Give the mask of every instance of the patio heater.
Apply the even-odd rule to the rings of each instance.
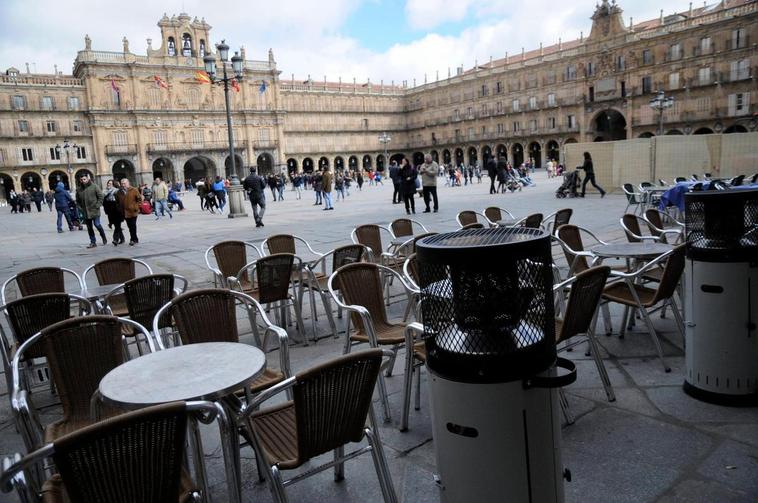
[[[572,362],[556,358],[551,246],[548,233],[538,229],[512,228],[495,228],[462,231],[427,237],[417,243],[417,252],[435,447],[442,502],[501,501],[563,502],[563,477],[570,478],[561,461],[559,408],[555,388],[569,384],[577,378]],[[556,366],[570,371],[558,377]]]
[[[727,190],[717,191],[689,192],[685,196],[687,263],[685,271],[684,302],[685,307],[686,371],[684,389],[692,397],[708,402],[729,405],[758,405],[758,258],[758,190]]]

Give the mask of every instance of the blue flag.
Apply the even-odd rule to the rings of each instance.
[[[259,89],[259,93],[261,94],[265,93],[265,92],[267,88],[267,84],[265,80],[263,81],[262,81],[260,86]]]

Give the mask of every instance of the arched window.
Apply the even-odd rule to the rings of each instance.
[[[169,37],[167,41],[167,47],[168,55],[171,56],[175,56],[176,54],[176,50],[175,41],[173,37]]]
[[[192,41],[191,37],[188,33],[184,33],[182,37],[182,55],[186,57],[192,56]]]
[[[202,58],[205,56],[206,47],[205,45],[205,41],[201,39],[199,43],[199,57]]]
[[[187,98],[188,104],[190,108],[198,108],[200,101],[200,94],[198,89],[194,88],[190,88],[187,92]]]

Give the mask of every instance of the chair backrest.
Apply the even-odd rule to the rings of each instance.
[[[163,313],[164,317],[172,317],[177,327],[182,344],[187,344],[207,342],[239,342],[239,334],[237,324],[235,308],[235,296],[229,290],[219,289],[199,289],[187,292],[174,298],[171,302],[171,306],[167,313]]]
[[[530,215],[529,215],[524,219],[522,223],[522,227],[529,228],[539,229],[541,225],[543,218],[543,213],[535,213]]]
[[[645,219],[646,223],[651,235],[659,237],[660,241],[666,243],[667,241],[665,235],[662,231],[664,225],[662,219],[658,210],[653,208],[645,210]]]
[[[156,274],[138,278],[128,281],[124,285],[124,293],[130,319],[137,322],[146,327],[150,327],[153,319],[158,310],[175,296],[173,274]],[[164,317],[161,329],[170,326],[170,319]]]
[[[485,227],[483,223],[478,222],[474,222],[462,226],[459,230],[479,229],[483,229]]]
[[[731,185],[734,186],[738,186],[742,185],[745,178],[745,175],[738,175],[731,180]]]
[[[334,282],[339,288],[342,294],[344,302],[349,305],[357,305],[362,306],[368,310],[376,328],[388,324],[379,267],[372,263],[357,263],[347,265],[334,272],[337,276]],[[363,319],[356,313],[352,313],[352,323],[365,334],[368,330],[363,325]]]
[[[659,179],[658,182],[659,186],[664,187],[668,184],[667,183],[665,180],[661,179]]]
[[[94,269],[99,285],[114,284],[120,284],[135,278],[136,276],[135,266],[136,262],[129,258],[114,258],[104,260],[95,264]]]
[[[567,224],[558,228],[556,235],[566,246],[563,247],[564,254],[572,273],[576,274],[589,268],[586,257],[573,254],[567,247],[574,251],[579,252],[585,251],[579,227],[572,224]]]
[[[65,420],[76,418],[90,420],[90,401],[93,394],[99,387],[100,382],[106,374],[124,362],[126,358],[122,338],[122,325],[118,318],[112,316],[97,315],[69,319],[44,328],[39,342],[45,349],[45,353],[62,406]]]
[[[372,401],[372,395],[381,365],[383,351],[377,349],[370,349],[339,357],[298,374],[292,391],[295,406],[297,437],[298,460],[302,462],[351,442],[358,442],[363,438],[366,420]]]
[[[657,291],[651,304],[652,305],[661,300],[670,298],[674,293],[678,285],[685,266],[685,245],[683,244],[674,248],[673,252],[667,258]]]
[[[681,177],[676,177],[675,180],[676,183],[686,182],[688,180],[684,177],[683,177],[679,176]]]
[[[698,181],[699,179],[698,175],[694,173],[691,176],[692,180],[694,181]]]
[[[20,294],[24,296],[37,294],[58,292],[61,293],[65,291],[63,270],[57,267],[39,267],[19,272],[16,276],[16,281]]]
[[[624,231],[627,238],[630,243],[634,243],[642,241],[638,238],[634,237],[634,235],[639,236],[643,235],[640,228],[637,215],[627,213],[622,216],[622,222],[625,227]]]
[[[553,223],[553,227],[554,230],[561,226],[569,223],[572,215],[573,215],[573,209],[569,208],[563,208],[565,209],[558,210],[555,214]]]
[[[241,269],[248,263],[247,250],[247,246],[245,242],[236,240],[229,240],[214,244],[212,248],[217,267],[224,277],[235,277]]]
[[[71,305],[69,295],[64,293],[45,293],[26,296],[11,302],[5,306],[11,330],[17,347],[24,343],[29,338],[46,327],[71,318]],[[38,343],[28,348],[25,354],[25,358],[40,358],[45,356],[43,345]]]
[[[367,249],[364,245],[358,244],[350,244],[334,249],[332,255],[332,271],[335,271],[341,267],[348,264],[361,262],[366,259]]]
[[[108,502],[118,503],[135,502],[171,502],[184,501],[180,494],[187,420],[186,405],[182,402],[174,402],[127,413],[84,428],[57,439],[54,443],[53,460],[63,482],[69,500],[83,503]]]
[[[637,204],[638,202],[636,198],[635,193],[634,186],[630,183],[624,183],[622,187],[627,198],[629,204]]]
[[[477,223],[478,220],[476,212],[471,210],[465,210],[458,213],[456,218],[460,226],[463,228],[467,225]]]
[[[381,235],[381,230],[379,226],[375,224],[365,224],[359,226],[354,229],[354,233],[358,243],[368,247],[372,252],[374,260],[376,261],[380,260],[381,255],[384,250]]]
[[[259,301],[263,304],[288,299],[295,255],[288,253],[277,253],[260,258],[255,263],[256,277],[259,296]]]
[[[265,241],[269,254],[274,254],[287,253],[295,255],[296,253],[296,246],[295,239],[292,235],[284,234],[279,234],[277,235],[269,236]]]
[[[649,188],[653,186],[654,185],[650,182],[644,181],[646,182],[641,182],[640,185],[641,188]]]
[[[492,206],[486,208],[483,212],[487,219],[493,222],[497,222],[503,219],[502,210],[498,207]]]
[[[576,335],[587,333],[595,313],[607,280],[610,274],[610,266],[597,266],[578,273],[575,280],[572,284],[561,326],[560,332],[556,333],[556,344]]]
[[[404,271],[414,285],[419,286],[420,282],[418,267],[418,262],[416,253],[413,253],[406,258],[407,267],[404,267]]]
[[[396,237],[407,236],[413,236],[413,222],[409,219],[405,218],[401,218],[395,220],[391,222],[390,227],[393,233]]]

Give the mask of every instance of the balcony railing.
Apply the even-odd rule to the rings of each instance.
[[[181,142],[159,143],[148,143],[146,147],[147,153],[172,152],[187,152],[210,151],[223,151],[228,150],[229,146],[228,141],[215,141],[209,142]],[[234,149],[243,149],[247,147],[247,141],[234,141]]]
[[[256,140],[254,143],[254,148],[257,149],[276,149],[278,145],[278,141],[276,140]]]
[[[131,155],[137,153],[137,144],[124,144],[122,145],[105,145],[105,151],[107,155],[119,154],[126,155]]]

